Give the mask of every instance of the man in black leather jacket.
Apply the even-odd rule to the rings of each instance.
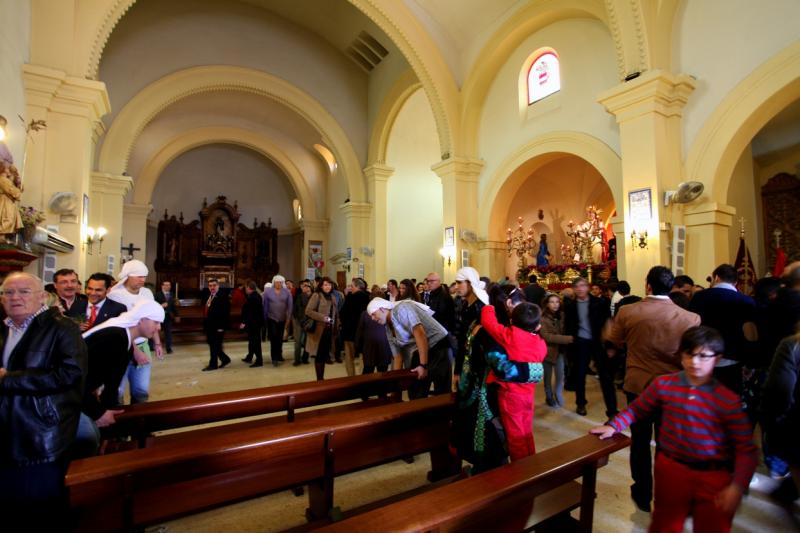
[[[8,318],[0,326],[0,351],[2,358],[0,369],[0,512],[4,511],[4,529],[6,516],[26,530],[59,530],[63,528],[63,478],[67,464],[67,453],[74,440],[79,419],[84,378],[87,370],[87,353],[77,325],[71,320],[62,316],[58,309],[44,306],[44,294],[41,279],[27,273],[12,273],[4,281],[1,288],[3,306]]]

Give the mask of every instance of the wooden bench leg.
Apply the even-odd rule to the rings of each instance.
[[[580,511],[580,530],[584,532],[591,532],[593,523],[593,514],[596,486],[596,477],[598,465],[594,464],[584,467],[582,479],[582,487]]]
[[[334,458],[333,437],[334,433],[331,432],[326,435],[325,444],[325,468],[324,477],[309,484],[308,486],[309,502],[309,506],[306,512],[306,517],[309,521],[321,519],[330,517],[333,509],[334,473]]]

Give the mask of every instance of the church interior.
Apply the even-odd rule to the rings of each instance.
[[[450,284],[459,268],[470,265],[494,281],[534,268],[536,251],[521,258],[511,250],[517,231],[530,252],[545,234],[554,265],[595,264],[595,276],[628,280],[634,294],[644,294],[646,273],[653,265],[667,266],[702,283],[718,264],[733,263],[743,237],[757,278],[772,271],[779,248],[790,262],[800,258],[800,4],[795,0],[197,0],[0,0],[4,29],[0,37],[0,126],[23,187],[17,204],[36,213],[14,237],[21,244],[0,249],[0,271],[23,269],[51,282],[54,271],[70,267],[83,280],[96,271],[116,276],[125,260],[139,259],[149,267],[148,284],[172,280],[178,297],[193,305],[212,276],[230,288],[251,279],[262,285],[278,273],[293,281],[323,275],[342,282],[358,275],[371,284],[438,273]],[[213,379],[199,374],[205,344],[183,345],[153,372],[153,400],[311,380],[307,366],[254,374],[238,368]],[[286,492],[179,519],[152,531],[270,531],[302,526],[304,500]],[[599,470],[594,530],[645,531],[650,519],[629,501],[626,451]],[[397,462],[337,479],[347,506],[368,504],[370,494],[385,497],[425,484],[426,454],[412,464]],[[759,473],[734,522],[734,531],[787,531],[787,512],[765,496],[772,480]],[[590,421],[570,412],[548,411],[538,390],[535,432],[541,449],[586,434]],[[585,222],[589,206],[601,230],[588,251],[574,248],[573,225]],[[589,383],[590,420],[603,423],[599,385]],[[549,268],[533,273],[557,287],[564,281],[564,269]],[[345,375],[341,365],[334,365],[332,376]],[[231,353],[247,345],[231,342]]]

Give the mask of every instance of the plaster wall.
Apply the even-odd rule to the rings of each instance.
[[[602,209],[601,217],[605,223],[611,218],[615,208],[610,188],[598,171],[591,165],[579,157],[567,155],[544,165],[534,172],[520,187],[508,211],[506,225],[514,231],[518,225],[517,218],[522,216],[525,230],[534,225],[535,238],[538,244],[542,233],[547,234],[549,250],[553,258],[550,263],[561,263],[560,244],[569,242],[566,232],[566,225],[571,219],[578,224],[586,219],[585,206],[594,205]],[[518,259],[515,254],[505,261],[505,275],[515,280]],[[534,257],[526,256],[526,265],[534,263],[538,247],[534,252]],[[541,208],[544,215],[543,221],[538,219],[538,212]],[[599,261],[600,248],[595,247],[595,255]]]
[[[24,87],[21,75],[22,65],[30,60],[30,47],[31,7],[29,2],[16,0],[0,0],[0,14],[2,15],[3,29],[0,33],[0,77],[3,81],[0,85],[0,114],[6,118],[8,123],[6,130],[8,135],[5,142],[15,161],[16,166],[21,170],[25,146],[25,127],[17,115],[30,119],[26,116]],[[38,204],[38,199],[28,201]],[[27,201],[24,194],[23,201]]]
[[[399,113],[390,136],[387,151],[387,164],[396,170],[388,182],[388,213],[387,256],[388,276],[397,279],[416,277],[419,281],[430,271],[442,272],[443,263],[438,251],[443,245],[443,205],[441,180],[430,168],[432,163],[439,159],[439,145],[434,118],[424,91],[419,90],[410,96]],[[381,283],[387,280],[374,280]]]
[[[376,118],[387,94],[401,75],[405,73],[409,68],[408,64],[404,57],[400,52],[390,52],[374,70],[369,74],[368,89],[368,122],[370,131],[377,126],[379,128],[385,126],[382,124],[375,124]]]
[[[733,223],[729,229],[729,247],[731,258],[723,259],[733,265],[738,250],[741,225],[739,220],[742,216],[745,220],[745,240],[748,247],[759,278],[765,274],[765,258],[760,211],[761,198],[751,148],[749,144],[734,168],[728,193],[727,204],[737,209]],[[705,276],[711,273],[699,273]]]
[[[718,0],[688,1],[684,0],[678,9],[675,18],[673,41],[673,72],[687,74],[696,77],[696,87],[684,109],[682,125],[683,153],[685,157],[705,122],[729,92],[758,66],[798,39],[798,29],[797,22],[800,18],[800,3],[795,0],[765,0],[758,2],[747,0]]]
[[[617,85],[614,45],[608,30],[601,22],[590,19],[571,19],[554,23],[533,34],[519,45],[499,71],[487,95],[480,127],[479,142],[479,154],[487,162],[480,177],[479,192],[484,192],[489,177],[514,148],[546,132],[568,129],[593,135],[619,153],[618,129],[614,119],[595,99],[600,92]],[[561,91],[530,106],[520,106],[519,77],[525,60],[540,47],[551,47],[559,54],[561,73]]]
[[[347,197],[347,188],[343,174],[339,169],[327,179],[328,186],[327,209],[329,223],[328,228],[328,239],[324,247],[325,272],[331,279],[336,280],[335,272],[341,268],[334,265],[329,261],[330,257],[338,253],[344,253],[348,245],[347,240],[347,227],[348,223],[346,215],[342,212],[340,207],[344,204]],[[359,255],[354,249],[354,257]]]
[[[323,39],[264,9],[234,2],[219,3],[208,0],[173,0],[169,2],[139,0],[122,19],[107,44],[100,66],[99,79],[106,82],[113,112],[105,117],[106,125],[110,124],[119,110],[137,93],[154,81],[168,74],[187,67],[218,64],[243,66],[271,73],[290,82],[316,99],[333,115],[347,134],[362,164],[366,158],[367,138],[366,108],[367,76],[356,65]]]

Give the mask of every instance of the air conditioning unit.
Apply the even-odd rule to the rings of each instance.
[[[32,243],[47,249],[59,252],[73,252],[76,247],[62,236],[39,226],[36,226],[36,231],[32,240]]]

